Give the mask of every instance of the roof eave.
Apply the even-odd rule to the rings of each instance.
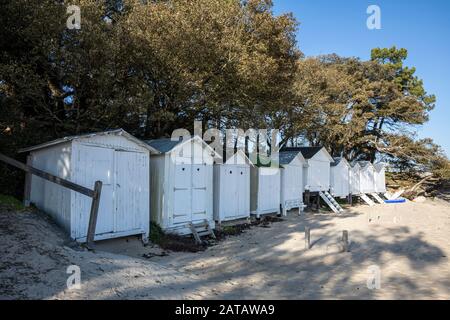
[[[122,129],[118,129],[114,130],[82,135],[78,135],[74,136],[60,138],[49,142],[44,143],[34,146],[20,149],[17,153],[24,153],[33,151],[43,149],[64,143],[72,142],[73,140],[86,138],[104,135],[116,135],[123,136],[127,139],[132,141],[138,145],[148,150],[152,154],[160,154],[160,152],[154,148],[148,145],[142,141]]]

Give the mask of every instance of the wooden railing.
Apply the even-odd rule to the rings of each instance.
[[[95,181],[94,189],[90,189],[53,175],[28,165],[6,156],[0,153],[0,161],[24,171],[27,173],[25,182],[24,203],[28,207],[30,203],[31,183],[31,175],[34,175],[46,180],[82,194],[91,198],[92,198],[87,236],[87,244],[88,248],[92,248],[93,246],[97,221],[102,185],[102,181]]]

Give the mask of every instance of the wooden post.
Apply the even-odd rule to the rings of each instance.
[[[348,231],[346,230],[344,230],[342,236],[343,252],[348,252],[348,248],[349,244],[348,239]]]
[[[305,249],[308,250],[311,248],[311,244],[310,239],[311,241],[310,234],[310,227],[305,227]]]
[[[24,191],[23,204],[25,207],[29,207],[30,206],[31,196],[31,189],[32,175],[30,172],[26,172],[25,177]],[[33,156],[29,155],[27,157],[27,166],[31,166],[32,162],[32,157]]]
[[[309,190],[305,190],[304,197],[305,197],[305,201],[306,209],[305,211],[309,209],[310,209],[311,202],[310,201],[310,192]]]
[[[299,210],[298,212],[300,216],[304,211],[304,197],[303,193],[301,193],[299,198],[300,202],[300,205]]]
[[[87,244],[88,248],[92,248],[94,241],[98,212],[99,206],[102,187],[102,182],[100,181],[96,181],[95,184],[90,213],[88,229],[87,236]]]
[[[314,207],[316,212],[319,212],[320,210],[320,198],[319,194],[317,194],[314,200]]]

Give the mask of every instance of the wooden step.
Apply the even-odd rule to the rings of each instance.
[[[192,233],[195,240],[198,244],[202,243],[201,237],[206,236],[210,236],[214,239],[216,239],[216,237],[212,229],[207,220],[202,221],[204,222],[194,224],[192,223],[189,224],[189,227]]]
[[[376,193],[371,193],[371,195],[378,203],[383,204],[385,203],[381,197]]]
[[[359,195],[361,199],[365,202],[370,206],[375,206],[375,202],[374,202],[365,194],[363,193]]]
[[[334,212],[338,214],[339,212],[339,211],[330,200],[327,195],[322,192],[319,192],[320,197],[321,197],[332,210]]]

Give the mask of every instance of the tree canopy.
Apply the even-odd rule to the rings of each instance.
[[[5,0],[0,3],[0,152],[14,155],[18,149],[62,136],[121,127],[140,138],[157,138],[170,135],[177,128],[192,128],[194,120],[201,120],[204,128],[243,128],[280,129],[282,144],[299,144],[324,145],[336,156],[345,156],[351,160],[367,160],[384,159],[403,169],[417,167],[436,168],[442,172],[447,162],[442,150],[429,139],[419,140],[415,138],[415,129],[427,121],[437,99],[426,92],[423,82],[415,74],[415,69],[404,65],[408,50],[393,47],[373,49],[370,61],[333,55],[305,58],[295,37],[300,24],[291,14],[274,15],[271,0],[162,0],[152,1],[130,0],[110,0],[104,1],[74,0],[69,3],[81,8],[81,30],[71,30],[66,27],[68,1],[49,1]],[[3,179],[4,188],[20,188],[15,175]]]

